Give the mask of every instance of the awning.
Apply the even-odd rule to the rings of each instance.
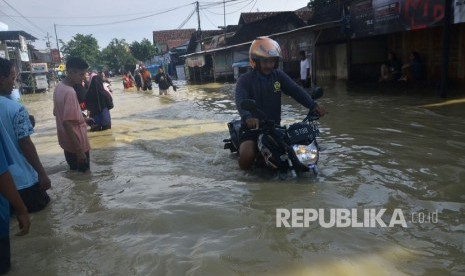
[[[37,38],[23,31],[0,31],[0,41],[9,40],[19,41],[19,35],[23,36],[26,40],[29,40],[33,41],[37,40]]]

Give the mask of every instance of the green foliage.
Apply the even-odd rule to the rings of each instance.
[[[131,71],[135,68],[136,60],[132,54],[130,50],[129,45],[124,39],[118,39],[114,38],[107,47],[102,50],[102,57],[104,61],[108,68],[108,69],[112,70],[116,72],[120,69],[124,71],[131,70]]]
[[[144,38],[140,43],[136,41],[132,42],[130,46],[129,45],[131,52],[136,59],[141,61],[145,61],[150,59],[158,53],[158,50],[148,39]]]
[[[88,62],[91,67],[96,67],[100,62],[100,54],[101,56],[97,40],[91,35],[87,35],[77,34],[67,43],[63,43],[62,49],[63,55],[64,53],[65,58],[72,57],[78,57],[82,58]]]
[[[158,53],[158,49],[147,39],[143,39],[141,42],[133,41],[130,46],[124,39],[118,39],[114,38],[105,48],[100,51],[97,40],[91,35],[76,34],[73,39],[66,43],[61,40],[63,54],[65,58],[72,57],[81,57],[89,63],[91,69],[100,71],[105,67],[116,72],[120,69],[125,71],[130,70],[132,71],[136,64],[137,60],[144,61],[150,59]]]

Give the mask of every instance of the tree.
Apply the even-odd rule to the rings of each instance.
[[[136,41],[132,42],[130,46],[131,53],[132,53],[135,58],[141,61],[145,61],[150,59],[158,53],[158,50],[148,39],[144,38],[140,43]]]
[[[129,46],[125,39],[118,39],[114,38],[108,45],[107,47],[102,50],[102,56],[105,63],[108,67],[108,69],[114,70],[116,73],[120,68],[124,71],[131,70],[135,68],[136,60],[132,54],[131,54]]]
[[[87,61],[91,67],[97,67],[100,62],[100,54],[101,56],[97,40],[91,35],[87,35],[77,34],[67,43],[63,43],[62,49],[63,55],[64,53],[65,58],[72,57],[78,57],[82,58]]]

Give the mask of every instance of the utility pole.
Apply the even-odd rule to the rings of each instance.
[[[51,37],[47,31],[47,36],[45,38],[47,42],[46,41],[46,45],[49,51],[50,57],[50,58],[51,64],[53,60],[52,59],[51,45],[50,40]]]
[[[198,1],[194,2],[196,3],[196,10],[198,22],[198,31],[201,31],[200,20],[199,6],[199,2]]]
[[[224,42],[226,42],[226,20],[225,5],[225,0],[223,0],[224,14]]]
[[[47,36],[45,38],[47,42],[46,45],[48,49],[51,49],[50,39],[51,37],[49,33],[47,31]]]
[[[197,38],[200,43],[200,50],[203,50],[202,39],[202,35],[200,21],[199,4],[198,0],[197,2],[196,0],[196,10],[198,22],[197,37]]]
[[[56,24],[54,24],[54,29],[55,33],[56,43],[57,48],[60,62],[61,62],[61,57],[60,50],[58,42],[57,32],[56,28]]]

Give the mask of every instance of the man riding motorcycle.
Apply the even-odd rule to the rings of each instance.
[[[249,130],[259,128],[259,121],[264,119],[273,120],[276,124],[280,124],[281,116],[281,92],[292,97],[295,100],[310,110],[318,113],[320,117],[324,116],[325,109],[314,102],[306,90],[299,86],[285,73],[277,68],[280,59],[282,58],[279,44],[275,41],[267,37],[259,37],[253,41],[249,50],[249,58],[251,66],[253,70],[242,75],[237,81],[235,95],[235,100],[238,111],[247,128],[240,137],[239,156],[239,165],[242,170],[246,170],[252,167],[258,152],[257,143],[258,133]],[[264,113],[256,112],[251,112],[241,108],[242,100],[251,99],[255,100],[257,107]]]

